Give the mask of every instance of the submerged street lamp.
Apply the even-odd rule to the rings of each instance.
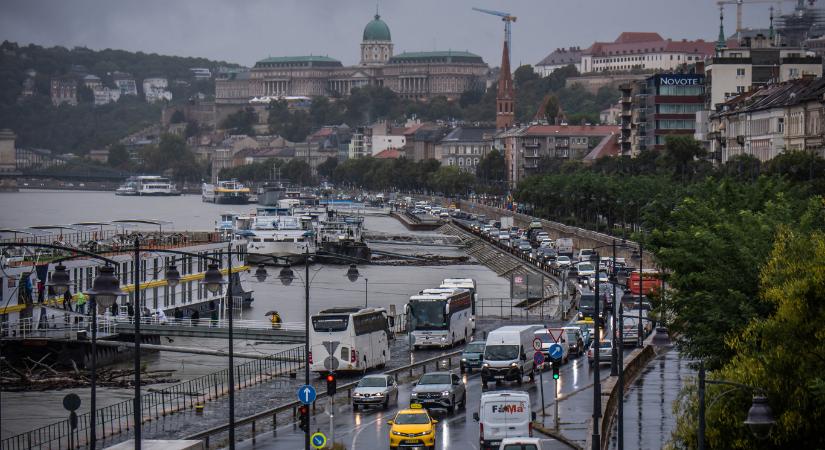
[[[174,288],[180,284],[181,276],[175,264],[172,264],[168,266],[165,274],[165,278],[167,283],[170,288]]]
[[[358,279],[360,274],[358,269],[356,265],[351,263],[347,271],[346,275],[350,282],[354,282]]]
[[[291,268],[289,263],[280,270],[278,278],[284,286],[289,286],[295,278],[294,273]]]
[[[108,308],[115,303],[117,296],[127,295],[121,289],[113,267],[107,265],[100,268],[98,276],[93,281],[93,288],[86,292],[90,297],[91,315],[92,324],[91,329],[91,371],[90,380],[91,388],[90,411],[90,430],[89,445],[91,449],[96,449],[96,385],[97,355],[96,349],[98,305]],[[58,292],[58,286],[64,286],[63,292],[67,292],[68,286],[67,280],[68,274],[62,264],[57,266],[52,276],[55,292]],[[55,277],[60,284],[55,283]],[[66,280],[62,277],[65,273]]]
[[[63,296],[68,290],[70,286],[70,276],[66,268],[63,264],[58,264],[53,271],[50,283],[48,285],[54,289],[56,295]]]
[[[259,264],[255,272],[255,276],[258,281],[260,282],[264,282],[268,276],[268,273],[264,264]]]

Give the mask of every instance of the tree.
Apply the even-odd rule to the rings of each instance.
[[[186,121],[186,119],[184,113],[180,110],[176,109],[172,115],[170,119],[170,123],[175,124],[182,123]]]
[[[506,179],[506,167],[504,157],[498,150],[492,148],[480,161],[476,168],[476,175],[481,185],[492,188],[495,193],[503,186]]]
[[[257,122],[257,115],[252,107],[247,107],[243,109],[231,114],[225,118],[221,124],[222,129],[231,130],[232,134],[247,135],[254,135],[253,125]]]
[[[721,396],[729,387],[708,385],[707,399],[719,397],[718,401],[708,404],[706,412],[706,436],[708,448],[747,449],[824,448],[825,440],[821,427],[825,420],[825,392],[822,388],[825,370],[825,340],[822,335],[822,324],[825,319],[825,239],[821,198],[812,201],[801,227],[781,226],[769,259],[763,267],[760,278],[760,299],[769,305],[772,312],[767,318],[751,321],[742,332],[731,336],[724,343],[735,355],[714,377],[759,388],[766,394],[776,422],[767,441],[756,441],[743,423],[751,403],[751,391],[735,390]],[[684,448],[696,448],[696,408],[695,391],[686,391],[676,409],[680,415],[674,435],[675,445]]]
[[[441,166],[432,176],[432,187],[437,191],[442,193],[447,196],[459,194],[467,194],[473,183],[474,177],[470,173],[459,170],[457,166]]]
[[[118,143],[110,147],[109,151],[108,162],[109,165],[116,168],[127,168],[130,164],[129,154],[126,148],[123,144]]]
[[[529,81],[537,80],[541,77],[536,73],[531,65],[520,65],[515,71],[513,76],[516,88],[520,88],[525,86]]]
[[[323,163],[319,164],[316,169],[319,176],[326,178],[331,178],[334,172],[338,165],[338,159],[331,157],[326,159]]]
[[[675,174],[677,174],[681,177],[682,183],[686,181],[688,168],[695,159],[706,155],[706,151],[699,142],[695,140],[692,136],[677,135],[667,136],[665,143],[665,149],[660,159],[666,166],[672,168]]]

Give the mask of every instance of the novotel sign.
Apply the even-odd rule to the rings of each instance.
[[[659,77],[659,85],[666,86],[664,85],[677,86],[697,86],[702,84],[702,76],[680,76],[664,75]]]

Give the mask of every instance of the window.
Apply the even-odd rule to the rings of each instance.
[[[737,86],[737,93],[744,93],[746,89],[745,90],[745,86]]]
[[[799,76],[799,69],[797,68],[789,68],[788,72],[789,78],[798,78]]]
[[[745,69],[743,68],[739,68],[737,69],[736,70],[736,76],[742,77],[745,76]]]

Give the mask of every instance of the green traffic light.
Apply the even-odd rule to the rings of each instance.
[[[553,375],[553,379],[556,380],[560,379],[559,378],[559,374],[558,373],[554,373]]]

